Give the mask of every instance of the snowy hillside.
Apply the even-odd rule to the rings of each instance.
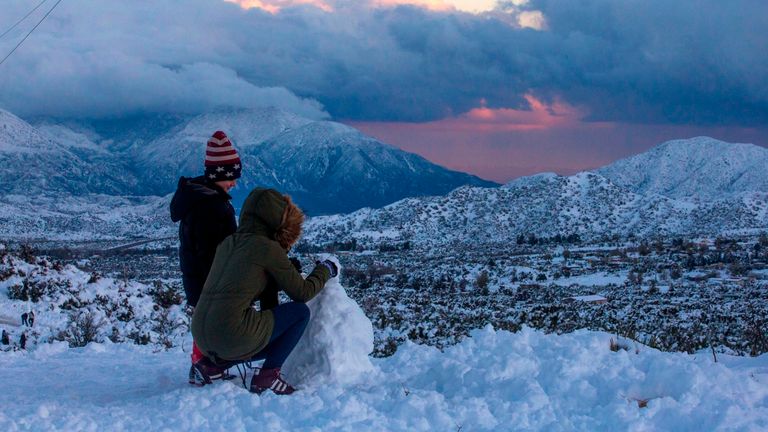
[[[92,194],[85,196],[55,196],[49,195],[0,195],[0,238],[19,242],[37,240],[80,240],[111,239],[155,238],[176,237],[178,228],[170,220],[167,212],[171,196],[159,197],[114,196],[99,194]]]
[[[0,170],[0,179],[5,194],[23,194],[27,195],[54,194],[58,196],[83,195],[90,193],[103,193],[112,194],[121,193],[136,185],[135,177],[127,172],[126,168],[112,157],[105,154],[104,150],[75,133],[47,128],[43,130],[38,130],[19,118],[6,111],[0,110]]]
[[[718,354],[717,363],[707,350],[696,354],[664,353],[622,338],[616,352],[610,349],[612,334],[582,330],[563,335],[547,334],[524,327],[516,334],[487,327],[473,331],[459,343],[442,349],[405,342],[390,358],[367,357],[371,347],[371,323],[335,280],[310,304],[314,316],[307,333],[311,340],[291,355],[292,367],[286,367],[287,379],[301,385],[292,396],[254,395],[245,390],[238,379],[198,388],[186,384],[190,344],[187,319],[180,309],[180,287],[163,283],[151,285],[105,278],[40,258],[3,255],[0,264],[0,328],[10,334],[9,344],[0,345],[0,379],[4,384],[0,397],[0,430],[293,430],[571,430],[760,430],[768,426],[768,357],[742,358]],[[34,326],[20,326],[19,314],[35,311]],[[21,332],[26,335],[27,350],[18,350]],[[312,364],[312,371],[300,366]]]
[[[0,351],[20,347],[20,338],[24,335],[26,348],[32,351],[56,341],[64,341],[73,346],[82,346],[92,341],[132,342],[138,344],[169,347],[181,345],[188,332],[187,319],[181,305],[183,299],[180,282],[157,280],[151,284],[105,277],[97,272],[86,272],[74,266],[29,255],[21,257],[7,253],[0,247],[0,328],[9,335],[9,344],[0,345]],[[35,313],[34,326],[24,327],[21,315],[29,312]]]
[[[768,192],[768,177],[764,174],[768,163],[768,149],[750,144],[733,144],[706,137],[691,138],[691,139],[668,141],[646,152],[611,164],[595,171],[618,185],[640,194],[658,194],[677,199],[717,200],[730,197],[746,192]]]
[[[735,358],[720,356],[715,364],[707,353],[696,355],[662,353],[645,347],[617,352],[608,350],[610,334],[582,331],[566,335],[547,335],[528,329],[515,334],[487,329],[476,331],[462,343],[444,350],[407,343],[392,357],[373,360],[374,370],[354,383],[309,385],[290,396],[249,394],[237,380],[194,389],[185,382],[189,355],[178,349],[165,352],[134,345],[93,344],[80,349],[69,349],[61,342],[30,352],[0,353],[0,379],[5,385],[0,397],[0,427],[4,430],[352,430],[495,431],[501,430],[568,431],[663,430],[764,430],[768,425],[768,358]]]
[[[533,234],[538,237],[566,236],[576,234],[583,239],[594,239],[606,236],[633,234],[639,236],[696,233],[719,233],[728,231],[768,229],[768,193],[750,193],[723,200],[694,204],[652,194],[639,195],[617,186],[598,174],[585,172],[568,177],[544,174],[518,179],[500,188],[462,187],[445,196],[407,199],[377,210],[365,209],[351,214],[312,218],[307,224],[305,242],[315,244],[355,240],[362,244],[376,245],[383,239],[392,242],[408,242],[421,246],[460,244],[500,244],[514,242],[517,236]]]

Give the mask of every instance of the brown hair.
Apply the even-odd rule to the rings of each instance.
[[[288,250],[297,242],[301,235],[303,220],[304,222],[305,217],[301,209],[296,206],[288,195],[283,195],[287,204],[283,213],[280,227],[277,230],[275,234],[275,239],[284,249]]]

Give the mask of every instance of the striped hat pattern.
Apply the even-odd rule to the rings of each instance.
[[[207,142],[205,162],[205,174],[206,178],[212,181],[221,181],[238,179],[241,175],[241,161],[236,150],[229,139],[223,131],[216,131]]]

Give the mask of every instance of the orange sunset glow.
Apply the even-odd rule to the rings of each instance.
[[[435,11],[448,11],[455,10],[467,12],[477,13],[489,11],[494,9],[496,2],[495,0],[376,0],[370,3],[378,7],[391,7],[399,5],[412,5]],[[321,9],[327,12],[333,11],[333,7],[327,2],[323,0],[224,0],[228,2],[235,3],[246,9],[253,8],[258,8],[274,14],[279,12],[282,8],[299,5],[312,5]]]
[[[550,104],[543,102],[530,94],[525,97],[531,109],[487,108],[485,100],[481,100],[478,106],[461,115],[419,124],[421,129],[488,132],[527,131],[576,127],[587,114],[586,112],[568,104],[557,100]],[[590,123],[590,127],[605,127],[607,123]],[[388,123],[406,127],[412,123]]]
[[[463,129],[469,127],[485,131],[491,130],[496,131],[531,130],[571,126],[576,125],[586,114],[575,107],[559,101],[548,105],[531,95],[526,95],[525,99],[529,102],[530,110],[520,110],[505,108],[487,108],[483,99],[481,105],[458,117],[446,119],[436,122],[442,127],[447,127],[457,129]]]
[[[245,9],[258,8],[273,14],[278,13],[282,8],[291,6],[302,5],[312,5],[327,12],[331,12],[333,8],[322,0],[224,0],[228,2],[237,4]]]

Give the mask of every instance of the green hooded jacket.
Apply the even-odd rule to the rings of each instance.
[[[313,298],[324,286],[330,276],[327,267],[318,265],[305,280],[287,258],[287,252],[273,237],[281,226],[283,216],[287,203],[284,197],[274,189],[259,189],[251,191],[241,211],[239,227],[235,233],[224,239],[217,249],[213,263],[192,318],[192,333],[196,344],[208,357],[226,360],[244,360],[252,357],[266,346],[272,334],[274,323],[272,311],[259,311],[252,306],[270,284],[275,284],[278,290],[283,290],[294,301],[305,302]]]

